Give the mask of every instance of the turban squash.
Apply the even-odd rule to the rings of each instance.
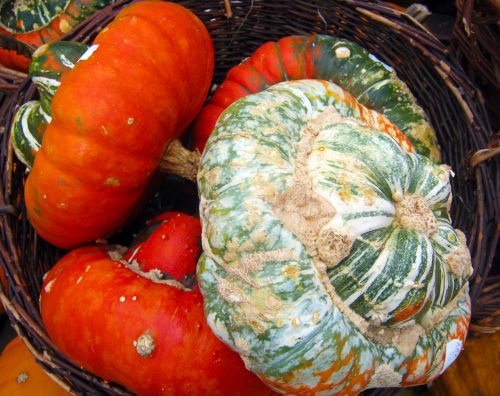
[[[194,127],[194,143],[201,152],[222,111],[239,98],[249,94],[259,92],[274,84],[285,81],[303,79],[320,79],[332,82],[347,90],[362,104],[385,115],[393,123],[408,137],[417,152],[439,162],[440,158],[440,151],[435,132],[429,123],[423,110],[416,104],[416,100],[404,82],[399,79],[391,68],[379,60],[362,47],[350,41],[326,35],[313,35],[309,36],[291,36],[283,38],[276,42],[268,42],[257,49],[253,55],[229,71],[226,78],[197,118]]]
[[[112,3],[110,0],[46,0],[42,1],[4,0],[0,2],[0,33],[11,36],[36,48],[46,43],[57,41],[79,23],[100,9]],[[0,63],[7,67],[23,71],[28,71],[30,59],[24,56],[2,48],[0,52]]]
[[[453,228],[448,214],[451,202],[450,168],[403,149],[392,136],[379,130],[377,118],[359,118],[359,103],[355,106],[347,93],[332,83],[316,80],[300,80],[277,84],[262,92],[238,100],[222,114],[202,156],[198,177],[203,250],[198,266],[198,278],[204,298],[207,319],[214,332],[240,354],[249,368],[275,389],[288,394],[356,394],[367,388],[407,386],[429,382],[444,369],[464,340],[470,315],[467,281],[471,273],[471,261],[463,233]]]
[[[138,209],[147,194],[164,151],[173,140],[179,137],[201,107],[208,91],[213,72],[213,45],[205,26],[192,12],[177,4],[158,1],[136,2],[122,10],[111,23],[98,34],[91,48],[76,65],[61,78],[61,84],[52,101],[52,119],[45,132],[43,141],[25,185],[25,202],[31,224],[42,238],[61,248],[71,248],[89,241],[104,238],[121,228]]]

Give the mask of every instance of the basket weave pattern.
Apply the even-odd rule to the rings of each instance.
[[[464,69],[470,79],[482,90],[478,100],[484,102],[492,128],[492,134],[487,148],[476,153],[472,159],[473,165],[478,161],[490,160],[493,179],[496,187],[496,198],[491,204],[498,205],[498,198],[500,190],[500,180],[498,155],[500,154],[500,109],[498,102],[500,91],[500,54],[498,50],[498,44],[500,40],[500,30],[498,26],[500,19],[500,7],[498,2],[493,0],[456,0],[457,13],[450,48],[454,57]],[[497,268],[492,268],[480,289],[480,293],[477,297],[471,329],[478,332],[490,332],[500,330],[500,268],[497,264]],[[498,238],[491,241],[492,251],[498,246]],[[477,276],[475,281],[481,283]],[[496,225],[500,221],[497,216]]]
[[[474,274],[471,284],[471,296],[473,303],[481,300],[482,310],[473,305],[473,311],[487,317],[498,308],[491,296],[485,301],[481,292],[484,286],[498,290],[499,278],[488,278],[498,240],[498,229],[495,222],[499,213],[496,199],[495,160],[469,162],[475,153],[488,147],[491,127],[477,91],[460,69],[448,60],[448,50],[419,24],[403,14],[372,1],[301,1],[267,1],[263,0],[243,1],[188,1],[179,2],[197,14],[205,23],[214,41],[216,61],[214,84],[221,84],[228,69],[240,62],[262,44],[288,35],[317,33],[330,34],[355,41],[395,69],[401,79],[406,82],[429,117],[437,132],[443,155],[443,162],[451,165],[455,173],[452,183],[454,198],[452,209],[453,226],[462,230],[467,237],[473,260]],[[116,385],[107,383],[77,366],[59,353],[48,338],[42,324],[38,308],[38,299],[43,275],[64,252],[52,247],[37,236],[27,220],[24,204],[23,188],[26,176],[25,169],[15,158],[10,142],[10,122],[17,109],[23,103],[36,97],[36,89],[28,79],[0,107],[0,125],[4,127],[0,149],[1,176],[0,195],[0,263],[5,269],[9,285],[8,294],[0,293],[0,297],[18,333],[22,336],[41,365],[62,385],[75,393],[128,394],[126,390]],[[91,43],[96,35],[122,7],[133,1],[124,0],[102,10],[76,28],[65,39]],[[486,326],[488,330],[498,325],[493,321]],[[373,395],[382,391],[368,391]]]

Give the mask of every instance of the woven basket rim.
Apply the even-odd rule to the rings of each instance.
[[[494,176],[498,163],[498,157],[494,158],[488,145],[493,136],[479,92],[458,65],[451,59],[448,49],[412,18],[378,2],[363,0],[311,1],[283,1],[273,2],[296,8],[298,13],[308,17],[318,12],[323,19],[320,11],[335,7],[345,10],[366,23],[384,27],[390,31],[394,40],[400,40],[412,46],[433,68],[449,91],[450,96],[461,109],[461,115],[466,120],[468,133],[473,137],[477,149],[467,152],[467,158],[459,159],[466,169],[467,181],[474,183],[477,202],[475,210],[478,220],[473,222],[471,243],[476,247],[473,259],[476,263],[478,274],[471,283],[471,296],[474,301],[481,301],[480,294],[482,287],[488,280],[488,274],[492,266],[499,234],[496,225],[500,213],[497,202],[488,202],[498,189],[498,180]],[[9,285],[8,295],[0,289],[0,299],[3,303],[14,327],[42,367],[66,389],[75,392],[91,392],[97,389],[103,394],[128,394],[127,390],[115,384],[110,384],[78,367],[59,353],[48,337],[41,322],[34,313],[37,308],[36,298],[30,295],[27,285],[31,280],[23,278],[21,268],[22,245],[18,243],[12,225],[21,214],[18,209],[19,204],[12,193],[14,173],[20,171],[11,166],[16,161],[8,144],[9,131],[5,128],[0,158],[3,164],[11,165],[3,168],[0,190],[0,223],[2,234],[0,249],[0,264],[4,267]],[[217,14],[220,23],[235,24],[236,36],[258,7],[264,7],[262,0],[243,0],[239,1],[218,1]],[[121,8],[133,1],[121,0],[103,9],[62,39],[78,37],[91,37]],[[16,91],[6,99],[0,109],[1,126],[7,127],[14,112],[24,99],[34,95],[34,88],[29,79],[25,79]],[[203,15],[201,4],[209,3],[193,0],[179,2]],[[476,331],[498,329],[500,325],[494,319],[493,323],[478,322]],[[216,71],[215,82],[221,82],[227,68],[235,62]],[[494,278],[492,283],[487,286],[498,295],[500,279]],[[31,243],[41,244],[36,237]]]

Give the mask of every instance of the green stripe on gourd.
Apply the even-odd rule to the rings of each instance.
[[[51,105],[52,99],[60,84],[61,75],[68,70],[72,69],[80,57],[86,52],[89,47],[85,44],[77,42],[60,41],[54,43],[46,44],[40,47],[34,52],[29,69],[29,74],[38,90],[42,107],[46,114],[51,115]]]
[[[0,9],[2,16],[0,26],[13,33],[25,33],[40,29],[40,27],[46,26],[66,8],[70,2],[70,0],[63,1],[55,0],[42,1],[34,0],[30,1],[24,0],[5,0],[1,2]]]
[[[70,19],[73,26],[82,21],[97,11],[110,3],[110,1],[100,0],[91,1],[71,0],[2,0],[0,3],[0,27],[12,33],[27,33],[37,31],[47,26],[62,15],[66,14]]]
[[[13,147],[18,159],[30,169],[41,144],[44,132],[51,120],[51,107],[52,99],[60,84],[60,78],[65,71],[72,69],[77,61],[89,47],[83,43],[62,41],[43,45],[38,48],[33,55],[29,70],[30,75],[39,92],[39,100],[27,102],[20,107],[13,120],[11,130]]]
[[[42,137],[51,118],[41,109],[40,101],[29,101],[21,106],[17,112],[13,120],[11,129],[12,143],[15,152],[18,159],[30,169],[35,157],[41,145]]]
[[[440,150],[435,131],[428,122],[427,117],[406,84],[399,79],[392,68],[382,62],[363,48],[355,43],[330,36],[318,35],[311,42],[312,52],[310,61],[314,69],[316,78],[328,80],[340,86],[355,96],[360,103],[383,114],[409,137],[417,152],[439,163],[441,159]],[[331,57],[329,53],[336,55]]]
[[[198,278],[204,298],[207,321],[217,335],[240,354],[250,369],[276,390],[290,394],[356,394],[369,387],[401,385],[412,381],[409,375],[422,350],[440,368],[443,364],[443,342],[454,338],[452,317],[467,322],[470,312],[466,303],[467,280],[470,274],[470,257],[462,234],[451,227],[448,212],[451,199],[448,166],[435,164],[421,155],[405,152],[393,138],[367,126],[353,117],[352,104],[339,101],[338,88],[334,84],[310,80],[283,83],[237,101],[222,114],[202,156],[198,180],[204,251],[198,266]],[[429,366],[420,376],[428,380],[437,369]]]

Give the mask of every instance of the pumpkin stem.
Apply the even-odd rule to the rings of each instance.
[[[201,155],[197,148],[195,151],[191,151],[185,148],[178,139],[172,141],[165,151],[159,165],[159,171],[167,173],[171,173],[195,182],[196,181]]]

